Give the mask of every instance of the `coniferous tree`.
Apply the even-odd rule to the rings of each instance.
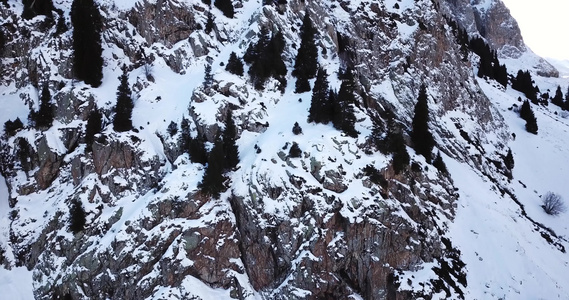
[[[508,149],[507,155],[504,158],[504,163],[507,169],[511,170],[514,168],[515,162],[514,164],[514,159],[513,155],[511,151],[511,149]]]
[[[536,118],[532,110],[530,110],[527,118],[525,128],[526,126],[526,131],[537,135],[538,131],[537,119]]]
[[[229,171],[235,168],[239,162],[239,155],[238,148],[236,144],[237,134],[237,129],[233,120],[232,115],[232,111],[228,110],[225,123],[225,128],[222,134],[223,143],[224,159],[224,169]]]
[[[556,105],[562,108],[564,105],[563,98],[563,94],[560,86],[558,86],[554,97],[552,98],[551,102]]]
[[[18,118],[17,118],[13,121],[9,120],[5,122],[4,126],[4,130],[7,136],[14,136],[17,132],[19,130],[23,128],[23,124],[21,120]]]
[[[208,154],[205,148],[205,136],[197,134],[196,138],[189,138],[188,151],[190,156],[190,160],[195,163],[200,163],[198,164],[206,165],[208,161]]]
[[[244,72],[244,68],[243,63],[240,58],[238,58],[235,52],[231,52],[228,62],[226,66],[226,70],[231,73],[237,75],[242,76]]]
[[[167,128],[167,132],[171,138],[173,136],[178,133],[178,124],[175,122],[173,121],[172,120]]]
[[[301,148],[300,150],[299,145],[295,142],[294,141],[290,149],[289,150],[289,157],[296,158],[301,157],[302,153]]]
[[[410,157],[405,144],[403,136],[401,130],[393,131],[388,132],[388,136],[391,144],[391,151],[393,154],[393,167],[396,174],[398,174],[402,171],[409,165],[410,161]]]
[[[267,49],[264,54],[268,57],[265,60],[268,65],[270,65],[270,69],[269,76],[271,76],[279,81],[280,85],[279,89],[283,94],[287,84],[286,78],[287,70],[285,63],[282,58],[282,54],[286,46],[286,45],[283,33],[280,31],[274,34],[270,41]]]
[[[334,90],[330,89],[328,92],[328,104],[330,112],[329,119],[329,123],[330,121],[335,128],[336,128],[335,122],[338,122],[340,118],[341,111],[338,102],[338,93]]]
[[[191,159],[190,140],[191,140],[190,127],[188,119],[187,119],[183,116],[180,124],[181,134],[179,138],[179,142],[181,149],[185,152],[186,152],[190,153],[190,159]]]
[[[530,116],[531,108],[530,104],[528,100],[525,100],[522,105],[519,112],[520,116],[522,119],[527,121]]]
[[[243,59],[246,63],[251,64],[260,59],[262,54],[268,46],[270,39],[270,33],[266,27],[260,27],[259,40],[255,43],[250,43],[243,57]]]
[[[243,58],[246,62],[251,64],[248,72],[251,78],[251,80],[256,89],[262,90],[267,79],[272,76],[280,82],[280,89],[283,93],[286,86],[286,80],[285,76],[287,72],[286,66],[282,58],[282,53],[285,47],[284,37],[282,32],[278,32],[269,38],[269,34],[266,28],[262,26],[259,41],[254,44],[250,44]]]
[[[396,174],[398,174],[402,171],[409,165],[410,161],[410,157],[403,137],[402,130],[396,124],[394,121],[390,121],[390,122],[384,143],[386,143],[388,152],[393,155],[393,167]]]
[[[310,109],[309,108],[308,122],[322,123],[326,124],[331,121],[331,109],[329,101],[329,84],[327,78],[328,76],[326,72],[323,68],[319,68],[313,90]]]
[[[120,83],[117,92],[117,102],[115,108],[115,114],[113,122],[114,128],[115,131],[120,132],[128,131],[132,129],[132,113],[134,105],[132,99],[131,90],[128,83],[128,76],[126,66],[123,66],[123,74],[119,77]]]
[[[40,106],[38,111],[35,115],[35,124],[37,128],[42,129],[46,129],[52,126],[54,118],[54,108],[51,102],[51,96],[47,83],[43,87],[40,102]]]
[[[565,95],[565,100],[563,108],[565,110],[569,110],[569,86]]]
[[[390,115],[388,121],[388,126],[387,131],[384,135],[384,130],[379,120],[374,121],[371,138],[376,147],[377,150],[384,154],[393,154],[393,168],[396,174],[398,174],[402,171],[409,165],[410,159],[405,143],[401,128],[397,124],[393,119],[392,113],[388,112]]]
[[[99,133],[100,133],[103,128],[103,124],[102,113],[95,107],[90,113],[88,117],[85,134],[86,150],[88,152],[92,151],[92,145],[94,141],[94,136]]]
[[[32,163],[30,161],[31,154],[34,148],[30,145],[26,138],[19,137],[21,138],[17,138],[18,143],[17,141],[18,146],[17,155],[18,161],[20,162],[22,170],[30,170],[31,168]]]
[[[204,30],[206,34],[207,34],[211,33],[214,28],[214,21],[213,16],[210,10],[209,12],[208,10],[207,17],[205,28]]]
[[[448,172],[446,165],[443,160],[440,154],[440,152],[437,152],[437,154],[432,163],[435,168],[440,172],[444,174],[447,174]]]
[[[233,18],[234,16],[234,7],[232,3],[232,0],[215,0],[214,2],[214,6],[215,6],[228,18]]]
[[[101,32],[102,24],[100,12],[93,0],[74,0],[71,9],[71,19],[73,26],[73,71],[76,78],[94,87],[98,87],[102,82],[103,74],[102,70],[103,66],[103,62],[101,40]]]
[[[68,27],[65,21],[65,16],[64,18],[63,14],[60,14],[58,18],[56,26],[56,30],[55,35],[58,36],[67,31],[68,29]]]
[[[537,103],[537,92],[539,92],[539,89],[533,85],[533,81],[531,75],[528,71],[523,71],[519,70],[515,79],[512,80],[512,88],[521,92],[529,99],[534,103]]]
[[[6,41],[6,39],[3,31],[0,27],[0,51],[2,51],[5,45]]]
[[[317,72],[318,57],[318,53],[315,41],[315,37],[316,31],[313,25],[308,12],[306,12],[303,21],[303,23],[300,29],[301,42],[295,62],[294,69],[292,73],[293,76],[297,77],[297,81],[295,87],[295,92],[300,93],[305,92],[310,90],[310,86],[308,79],[314,78]]]
[[[22,18],[27,19],[31,19],[38,15],[44,15],[50,19],[53,17],[52,12],[54,8],[52,0],[22,0],[23,6]]]
[[[495,63],[494,61],[493,67],[494,79],[504,87],[504,88],[507,87],[508,81],[508,74],[506,66],[504,65],[499,64],[499,62],[496,57]]]
[[[333,116],[332,121],[335,128],[342,131],[349,136],[353,137],[357,137],[359,133],[354,127],[356,120],[353,105],[354,101],[355,102],[353,82],[350,80],[344,80],[341,85],[340,90],[335,100],[332,104],[332,108]]]
[[[431,163],[432,154],[432,150],[435,144],[434,138],[428,128],[429,114],[426,89],[425,85],[423,84],[420,89],[417,103],[415,107],[412,125],[411,139],[417,153],[424,156],[427,162]]]
[[[487,77],[495,80],[506,88],[508,81],[508,76],[507,69],[505,65],[500,64],[496,51],[493,51],[490,47],[482,38],[477,37],[470,40],[470,49],[480,57],[480,61],[479,68],[477,75],[479,77]]]
[[[302,134],[302,129],[298,123],[299,122],[295,122],[292,129],[293,134],[297,135]]]
[[[310,91],[310,83],[307,77],[297,77],[297,79],[295,83],[295,93],[301,93],[305,92]]]
[[[226,179],[224,175],[224,160],[223,141],[218,133],[212,149],[208,156],[208,161],[206,169],[202,181],[198,185],[198,186],[204,194],[211,196],[215,198],[219,197],[219,194],[225,190],[225,186],[224,183]]]
[[[390,152],[388,146],[389,145],[385,142],[387,139],[387,135],[383,123],[380,119],[376,118],[372,119],[373,122],[371,134],[369,138],[375,147],[377,151],[381,152],[383,154],[389,154]]]
[[[520,117],[526,121],[526,130],[531,133],[537,134],[538,129],[537,122],[536,118],[528,100],[525,100],[520,110]]]
[[[86,214],[80,200],[73,200],[71,204],[70,213],[70,220],[69,229],[75,234],[79,233],[80,232],[84,229],[86,222]]]

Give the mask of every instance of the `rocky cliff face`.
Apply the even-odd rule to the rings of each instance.
[[[356,297],[367,299],[414,299],[444,292],[450,297],[461,298],[467,286],[464,265],[445,233],[454,216],[457,198],[452,179],[413,154],[413,165],[400,175],[393,171],[390,157],[377,153],[367,139],[374,119],[386,124],[388,111],[395,112],[395,119],[408,133],[419,86],[427,83],[432,117],[430,125],[441,151],[486,173],[499,172],[486,156],[499,157],[510,137],[501,117],[479,87],[472,73],[474,58],[465,59],[445,17],[455,18],[472,33],[478,32],[504,56],[513,57],[526,50],[516,25],[500,1],[486,7],[470,1],[291,1],[279,5],[235,0],[236,18],[229,21],[214,8],[215,26],[211,35],[203,32],[209,8],[201,2],[165,0],[161,1],[138,1],[130,7],[117,7],[113,1],[99,2],[104,19],[105,81],[98,90],[71,79],[70,31],[58,36],[42,16],[24,22],[19,15],[21,7],[13,4],[1,13],[7,43],[2,50],[2,89],[29,108],[37,107],[37,88],[46,81],[53,87],[57,121],[52,129],[42,132],[29,127],[3,140],[3,173],[10,189],[11,219],[9,244],[2,245],[4,266],[24,265],[33,272],[35,298],[48,299],[69,294],[74,299],[206,299],[210,297],[242,299],[322,299]],[[353,67],[357,76],[357,114],[360,137],[356,139],[305,122],[310,93],[295,95],[290,88],[282,95],[271,81],[264,91],[256,91],[246,77],[229,76],[223,69],[230,50],[243,52],[262,26],[284,33],[287,46],[283,56],[290,70],[298,47],[300,20],[307,11],[311,14],[318,32],[317,42],[322,65],[333,75],[341,64]],[[226,183],[228,190],[215,200],[200,193],[198,186],[205,169],[180,151],[179,133],[169,136],[165,126],[185,116],[192,120],[192,135],[205,135],[212,142],[228,109],[232,109],[238,126],[241,162]],[[85,153],[84,133],[87,116],[96,103],[111,120],[118,69],[124,63],[131,70],[130,82],[135,94],[135,131],[117,134],[109,127],[98,135],[91,152]],[[67,231],[71,202],[80,200],[86,211],[86,228],[76,235]],[[433,265],[428,278],[413,280],[411,289],[402,288],[401,274],[423,269],[425,264]],[[204,62],[214,65],[214,85],[207,91],[200,85]],[[280,129],[293,119],[302,123],[306,134],[301,138]],[[300,158],[287,157],[288,145],[297,139],[304,151]],[[29,142],[29,157],[17,162],[21,139]],[[378,170],[373,178],[362,169],[369,164]],[[63,8],[70,0],[55,4]]]
[[[528,50],[525,44],[516,20],[511,16],[509,10],[501,1],[495,0],[477,0],[473,1],[467,0],[446,0],[441,2],[442,9],[446,14],[454,16],[457,22],[463,26],[470,34],[478,34],[486,39],[493,49],[497,51],[500,57],[517,59],[524,55]],[[548,77],[558,77],[559,73],[553,66],[543,59],[538,59],[537,64],[528,67],[535,67],[540,75]]]

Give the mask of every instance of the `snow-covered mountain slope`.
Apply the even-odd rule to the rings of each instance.
[[[567,83],[523,45],[517,26],[499,1],[428,1],[424,0],[346,1],[233,1],[236,17],[228,19],[216,8],[193,0],[97,1],[105,24],[102,33],[104,66],[102,84],[96,88],[72,78],[71,0],[57,0],[54,5],[71,28],[60,34],[45,16],[22,20],[23,5],[18,1],[4,6],[0,13],[5,45],[1,48],[0,121],[21,119],[26,127],[2,139],[2,170],[7,186],[0,185],[0,284],[11,299],[238,299],[569,299],[565,273],[569,272],[567,213],[551,216],[542,212],[540,196],[549,191],[568,196],[564,181],[569,171],[563,163],[569,149],[567,113],[553,105],[533,105],[539,128],[537,136],[526,131],[517,111],[523,94],[492,81],[476,77],[479,57],[470,51],[465,59],[448,19],[463,25],[471,36],[482,36],[497,49],[511,76],[519,69],[530,70],[541,91],[567,90]],[[356,74],[355,107],[357,137],[348,136],[330,125],[307,122],[312,92],[294,93],[296,79],[291,74],[300,42],[299,32],[305,12],[310,14],[317,32],[318,63],[328,72],[331,89],[340,89],[339,70],[352,67]],[[211,151],[217,134],[224,129],[228,110],[237,126],[239,165],[227,174],[226,189],[217,199],[201,192],[200,183],[209,165],[196,164],[182,146],[183,130],[170,134],[168,127],[188,120],[191,137],[206,136],[206,147]],[[282,56],[287,68],[286,87],[271,77],[262,91],[254,88],[246,69],[241,77],[225,70],[231,51],[242,57],[251,42],[256,42],[263,26],[272,34],[283,33],[286,46]],[[449,173],[440,172],[414,151],[409,136],[420,84],[426,84],[432,131]],[[375,123],[386,134],[392,121],[402,127],[412,162],[400,175],[393,170],[393,156],[379,153],[370,138]],[[112,126],[121,66],[125,65],[134,100],[133,130],[119,133]],[[27,124],[29,111],[38,110],[41,87],[48,82],[55,107],[55,121],[49,129],[39,130]],[[86,151],[85,131],[88,115],[96,106],[103,111],[105,127],[97,136],[90,152]],[[85,229],[73,234],[69,228],[73,203],[81,203],[86,213]],[[504,167],[503,159],[510,148],[516,164],[512,171]],[[213,82],[210,88],[204,84],[205,66],[210,64]],[[302,151],[300,158],[287,155],[294,142]],[[211,34],[205,34],[208,13],[212,13],[214,24]],[[500,15],[507,28],[497,28],[492,16]],[[302,129],[302,135],[291,132],[296,121]]]

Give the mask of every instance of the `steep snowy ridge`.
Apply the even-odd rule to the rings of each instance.
[[[102,85],[96,89],[72,77],[71,29],[59,35],[44,16],[22,20],[22,3],[14,1],[0,11],[0,28],[6,36],[6,46],[0,50],[0,101],[3,105],[0,122],[20,118],[26,126],[29,110],[38,110],[41,85],[49,83],[57,113],[53,126],[44,132],[29,126],[2,140],[2,171],[7,185],[0,185],[0,285],[10,299],[60,299],[67,295],[77,299],[569,299],[566,274],[569,270],[567,213],[554,217],[543,213],[540,197],[550,190],[568,198],[569,188],[564,182],[569,170],[562,162],[569,156],[568,115],[556,106],[533,105],[539,126],[539,135],[527,133],[517,111],[524,94],[475,76],[479,59],[473,52],[465,59],[445,18],[453,18],[471,34],[483,36],[499,52],[511,75],[528,68],[542,91],[568,90],[564,79],[554,77],[556,71],[524,46],[516,24],[500,1],[423,0],[345,1],[235,1],[236,17],[228,20],[218,9],[193,0],[99,0],[98,4],[105,22],[102,34],[105,65]],[[298,32],[305,12],[309,12],[317,30],[318,62],[329,73],[330,88],[340,89],[339,69],[353,66],[356,76],[356,138],[349,137],[330,125],[307,123],[312,93],[294,93],[295,79],[291,74],[300,40]],[[209,150],[230,109],[237,125],[240,163],[228,174],[227,189],[217,200],[202,194],[198,188],[207,166],[192,162],[179,143],[183,133],[168,134],[168,124],[189,120],[191,136],[206,135]],[[231,51],[242,57],[250,42],[256,42],[261,26],[284,35],[286,45],[283,56],[288,71],[283,92],[277,79],[269,79],[262,91],[255,89],[248,75],[236,76],[224,70]],[[409,133],[418,91],[423,82],[427,87],[432,131],[450,174],[444,175],[411,148]],[[390,111],[404,131],[412,163],[401,175],[394,172],[391,155],[380,154],[369,138],[375,123],[386,129]],[[121,66],[126,65],[134,100],[133,131],[118,133],[111,127]],[[96,137],[92,153],[86,153],[84,137],[87,115],[95,106],[103,110],[106,128]],[[74,234],[69,229],[70,207],[78,200],[87,212],[85,230]],[[501,161],[510,148],[516,160],[511,179]],[[69,22],[70,0],[55,0],[54,5]],[[209,89],[203,85],[205,65],[211,65],[214,83]],[[211,34],[204,33],[208,12],[212,13],[215,25]],[[293,141],[303,150],[300,158],[287,155]],[[489,23],[496,14],[503,20],[504,28]],[[376,178],[364,171],[367,165],[379,170]],[[299,136],[291,131],[296,121],[303,130]],[[26,147],[29,157],[18,155]]]

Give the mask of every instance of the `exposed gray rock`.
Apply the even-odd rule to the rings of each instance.
[[[197,4],[190,7],[186,6],[185,3],[170,0],[146,1],[136,3],[136,7],[127,13],[126,17],[129,21],[146,40],[149,45],[158,42],[163,44],[168,48],[172,47],[175,43],[187,38],[197,27],[195,19],[195,14],[197,9],[203,9]]]
[[[46,136],[43,136],[39,141],[37,146],[38,152],[37,151],[40,167],[35,176],[39,188],[44,189],[48,188],[59,173],[59,169],[63,162],[63,155],[59,153],[54,152],[47,142]]]
[[[348,187],[344,182],[344,180],[343,176],[340,172],[333,170],[326,170],[324,179],[323,184],[323,188],[333,191],[337,193],[341,193],[345,191]]]

